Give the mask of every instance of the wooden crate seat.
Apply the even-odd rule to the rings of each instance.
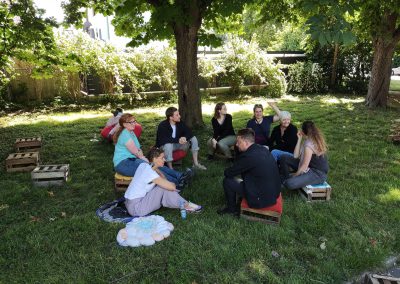
[[[34,184],[38,186],[43,186],[56,185],[60,186],[64,184],[68,180],[69,176],[69,164],[61,164],[59,165],[41,165],[35,168],[31,173],[31,177]]]
[[[22,172],[31,171],[39,165],[39,152],[27,152],[23,153],[13,153],[9,155],[6,159],[6,171],[9,172]]]
[[[115,192],[125,192],[133,178],[134,177],[124,176],[118,173],[115,173],[114,179],[115,181],[115,188],[114,186]]]
[[[301,196],[305,198],[307,202],[320,201],[329,201],[331,198],[331,193],[332,189],[330,185],[326,182],[322,183],[323,184],[308,185],[299,190],[301,191],[300,192]]]
[[[42,141],[41,137],[33,137],[31,138],[17,138],[15,144],[14,142],[14,147],[16,152],[31,152],[40,151],[42,145]]]
[[[263,208],[258,209],[250,208],[249,207],[246,199],[243,198],[241,204],[241,217],[250,220],[263,222],[269,224],[273,224],[278,225],[280,222],[281,216],[283,209],[283,202],[282,195],[280,194],[275,205],[270,206]]]

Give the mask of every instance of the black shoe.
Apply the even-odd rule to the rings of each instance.
[[[178,182],[178,186],[179,185],[183,187],[189,184],[191,181],[194,175],[194,171],[192,169],[188,168],[187,168],[185,172],[183,173]]]
[[[240,212],[235,210],[232,210],[227,207],[217,210],[217,214],[222,215],[228,214],[234,216],[234,217],[238,217],[240,216]]]
[[[214,155],[212,155],[208,154],[207,156],[207,160],[211,161],[214,160]]]

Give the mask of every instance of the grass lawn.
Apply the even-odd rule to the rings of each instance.
[[[400,91],[400,80],[391,80],[390,86],[390,90],[395,91]]]
[[[289,97],[279,102],[281,108],[292,112],[293,121],[298,127],[304,119],[313,119],[325,133],[329,146],[330,171],[328,181],[334,189],[331,202],[308,204],[295,192],[284,191],[284,211],[281,223],[278,227],[217,215],[216,210],[224,205],[222,186],[223,169],[230,164],[224,161],[203,162],[209,167],[207,171],[197,173],[192,184],[183,193],[184,197],[205,207],[204,212],[182,220],[178,210],[162,209],[155,213],[163,216],[176,227],[169,238],[150,247],[121,248],[116,245],[115,236],[124,225],[103,222],[96,217],[95,212],[100,205],[115,198],[113,190],[112,144],[90,141],[109,115],[106,111],[88,111],[84,112],[19,114],[0,118],[0,156],[2,161],[0,173],[0,283],[80,283],[84,282],[97,283],[243,283],[252,282],[275,283],[338,283],[351,278],[363,271],[380,265],[388,256],[399,255],[400,249],[400,153],[399,148],[386,140],[392,119],[399,118],[399,114],[391,110],[368,110],[360,99],[344,99],[340,97],[315,97],[305,98]],[[71,179],[64,187],[37,188],[32,186],[29,173],[6,173],[4,161],[8,154],[13,152],[15,138],[37,136],[45,138],[40,160],[45,164],[70,163]],[[155,126],[162,118],[157,108],[131,110],[145,128],[141,141],[146,149],[155,142]],[[251,115],[252,104],[263,100],[255,98],[245,101],[226,101],[236,130],[242,128]],[[201,156],[206,157],[206,140],[211,134],[210,117],[214,101],[204,104],[206,128],[194,131],[202,146]],[[190,159],[186,158],[184,166],[190,166]],[[272,113],[268,107],[264,113]]]

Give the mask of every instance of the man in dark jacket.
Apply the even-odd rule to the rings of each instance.
[[[239,130],[237,137],[237,141],[236,145],[241,153],[233,165],[225,170],[223,184],[227,206],[217,212],[220,214],[226,214],[239,215],[239,204],[237,204],[237,196],[246,198],[248,204],[250,208],[262,208],[274,205],[281,191],[281,186],[279,173],[277,165],[274,159],[266,147],[261,145],[255,144],[254,130],[247,128]],[[242,181],[235,177],[241,175]]]
[[[174,107],[169,107],[166,111],[166,120],[163,120],[158,126],[157,130],[156,143],[156,147],[162,147],[164,151],[165,155],[165,159],[167,163],[168,167],[172,168],[172,164],[173,158],[172,154],[174,150],[181,149],[187,151],[191,143],[191,147],[193,162],[193,166],[195,169],[206,170],[207,168],[198,162],[198,158],[199,144],[197,138],[193,135],[191,131],[182,121],[178,110]]]

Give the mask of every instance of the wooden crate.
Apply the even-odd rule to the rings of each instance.
[[[32,138],[17,138],[15,144],[14,142],[14,147],[16,152],[31,152],[40,151],[42,144],[42,142],[41,137],[34,137]]]
[[[39,152],[27,152],[25,153],[13,153],[8,156],[6,160],[6,171],[9,172],[21,172],[32,171],[35,167],[39,165]]]
[[[35,168],[31,173],[31,177],[34,184],[38,186],[42,186],[57,185],[61,186],[68,180],[69,176],[69,164],[61,164],[59,165],[41,165]]]
[[[320,201],[329,201],[331,198],[331,193],[332,189],[330,185],[326,182],[322,184],[312,185],[308,185],[299,190],[301,191],[300,192],[301,196],[305,198],[307,202]]]
[[[281,218],[281,213],[273,211],[264,210],[260,210],[251,208],[241,208],[241,217],[245,218],[245,219],[253,221],[257,221],[269,224],[278,225],[279,225]]]
[[[132,177],[124,176],[117,173],[116,172],[114,178],[115,182],[115,186],[114,188],[116,193],[119,192],[125,192],[127,189],[132,179]]]
[[[387,275],[370,274],[366,274],[362,283],[365,284],[400,284],[400,278]]]

